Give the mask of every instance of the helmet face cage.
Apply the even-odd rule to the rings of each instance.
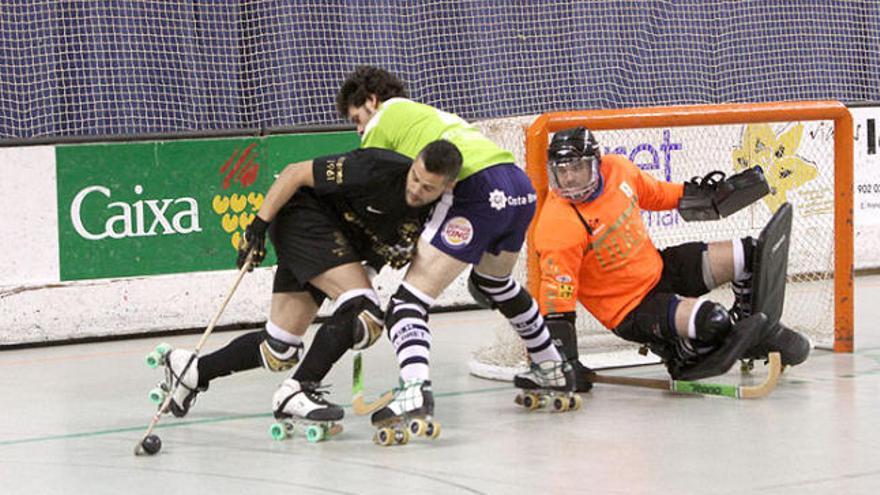
[[[599,160],[595,157],[580,157],[573,160],[550,160],[547,165],[549,184],[550,188],[562,197],[574,202],[585,202],[598,186],[598,170]]]
[[[550,187],[559,195],[573,202],[584,202],[598,188],[600,154],[597,141],[590,131],[582,127],[558,131],[553,137],[548,150],[548,157],[547,168]]]

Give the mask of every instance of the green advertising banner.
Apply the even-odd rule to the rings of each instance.
[[[355,132],[333,132],[248,138],[187,140],[110,144],[66,145],[56,148],[58,216],[61,281],[191,272],[234,268],[238,242],[244,230],[251,222],[274,178],[287,164],[356,148],[360,140]],[[275,264],[274,254],[270,251],[264,264]]]

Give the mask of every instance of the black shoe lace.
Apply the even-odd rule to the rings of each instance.
[[[312,401],[318,404],[325,405],[330,405],[328,401],[323,397],[329,393],[330,385],[322,385],[314,383],[302,383],[302,392]]]

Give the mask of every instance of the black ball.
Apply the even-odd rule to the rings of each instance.
[[[144,438],[141,444],[144,451],[149,455],[153,455],[161,450],[162,444],[160,437],[154,434],[151,434]]]

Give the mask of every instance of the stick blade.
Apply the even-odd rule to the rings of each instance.
[[[762,383],[754,386],[744,386],[740,387],[740,398],[760,398],[769,395],[775,388],[778,382],[779,377],[781,373],[781,358],[779,352],[771,352],[768,356],[768,375]]]
[[[393,398],[393,394],[391,391],[387,391],[375,401],[370,403],[365,403],[362,392],[354,396],[352,404],[353,411],[359,416],[370,414],[388,405]]]

